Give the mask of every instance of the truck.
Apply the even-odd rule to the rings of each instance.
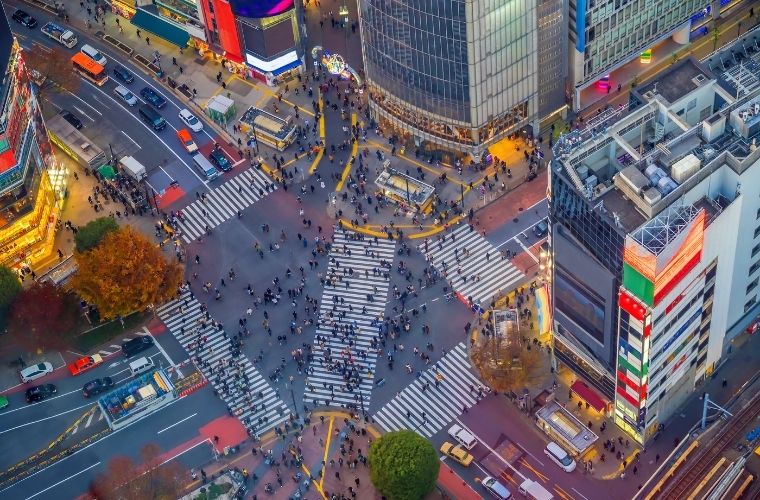
[[[64,27],[52,22],[47,22],[40,30],[49,37],[61,44],[69,48],[73,48],[78,44],[78,39],[75,33],[69,30]]]
[[[147,177],[146,167],[130,156],[125,156],[119,159],[119,164],[124,170],[124,172],[138,182]]]
[[[524,480],[519,487],[519,493],[528,498],[534,500],[553,500],[553,495],[537,482],[532,480]]]

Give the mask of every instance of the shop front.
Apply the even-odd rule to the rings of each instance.
[[[190,37],[186,30],[178,24],[170,20],[159,15],[155,6],[150,6],[143,8],[139,8],[131,19],[131,23],[137,28],[146,31],[175,45],[181,48],[187,47]]]

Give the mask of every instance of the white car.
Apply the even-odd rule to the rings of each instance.
[[[20,378],[23,383],[27,383],[33,381],[46,375],[53,372],[53,365],[48,362],[45,362],[30,366],[25,368],[20,371]]]
[[[448,434],[453,438],[460,444],[468,450],[470,450],[477,445],[478,442],[476,437],[466,430],[458,425],[455,424],[449,429]]]
[[[192,130],[195,132],[200,132],[203,128],[203,123],[193,114],[187,109],[182,109],[179,114],[180,119]]]

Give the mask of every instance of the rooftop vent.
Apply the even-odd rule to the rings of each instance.
[[[692,81],[694,83],[698,86],[700,86],[707,81],[707,77],[703,74],[699,74],[693,78]]]

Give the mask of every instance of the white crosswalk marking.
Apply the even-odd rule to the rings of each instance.
[[[386,431],[405,429],[411,429],[429,438],[435,434],[477,402],[479,389],[483,389],[483,394],[491,390],[481,385],[469,362],[464,343],[459,343],[432,367],[424,372],[376,413],[373,418]],[[440,380],[437,388],[435,380]]]
[[[524,279],[525,275],[507,259],[502,256],[498,249],[475,230],[471,230],[469,225],[464,224],[445,236],[445,240],[429,240],[418,247],[426,257],[449,281],[454,291],[461,293],[463,297],[486,308],[494,298],[509,291]]]
[[[277,186],[262,172],[254,168],[250,168],[220,185],[207,194],[205,200],[199,199],[182,209],[183,219],[178,221],[185,242],[191,242],[205,233],[206,226],[213,228],[219,225],[273,191]]]
[[[193,357],[201,356],[200,369],[226,404],[229,410],[249,429],[259,435],[287,420],[291,412],[275,391],[244,354],[237,357],[232,357],[232,343],[222,329],[215,327],[202,310],[199,301],[188,292],[184,292],[181,297],[158,308],[156,313],[187,352]],[[202,346],[198,347],[198,340],[206,339]]]
[[[333,283],[325,283],[320,306],[320,322],[315,334],[324,341],[316,340],[312,351],[313,357],[306,382],[304,402],[308,404],[368,409],[370,399],[378,348],[372,346],[379,334],[378,319],[384,314],[396,246],[395,241],[367,237],[336,229],[333,245],[329,254],[327,278],[333,278]]]

